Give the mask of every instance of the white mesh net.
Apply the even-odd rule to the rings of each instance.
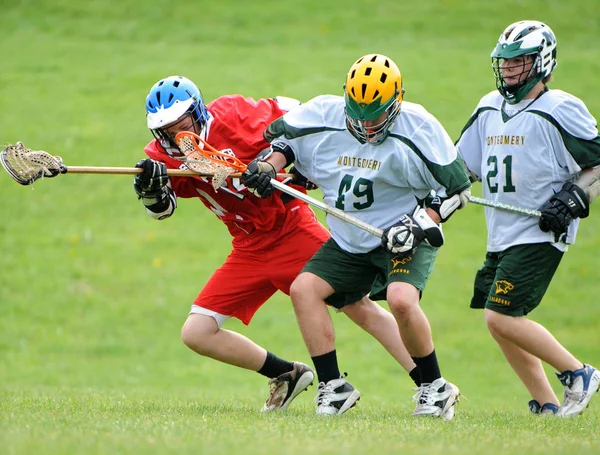
[[[55,156],[43,151],[37,151],[26,148],[20,141],[13,145],[9,144],[0,154],[0,161],[7,172],[19,183],[25,185],[31,184],[36,180],[45,176],[54,176],[61,172],[62,168],[62,160],[59,156]]]
[[[227,161],[223,159],[222,163],[210,158],[198,151],[195,141],[192,136],[182,136],[178,141],[178,146],[180,150],[186,158],[185,163],[188,168],[196,172],[203,173],[212,174],[212,185],[215,191],[223,185],[230,174],[238,171],[234,168],[228,166]]]

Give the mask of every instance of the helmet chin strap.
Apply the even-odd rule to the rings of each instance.
[[[544,89],[538,93],[536,97],[535,98],[531,100],[526,100],[531,102],[521,109],[509,115],[506,111],[506,104],[509,104],[506,99],[503,101],[501,109],[502,111],[502,115],[505,116],[512,118],[523,111],[527,109],[539,99],[543,94],[549,90],[547,86],[544,85]],[[520,101],[524,101],[526,99],[524,99]]]

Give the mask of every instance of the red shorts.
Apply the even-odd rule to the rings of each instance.
[[[256,311],[279,289],[289,296],[290,285],[307,262],[329,237],[329,233],[317,220],[311,209],[307,206],[301,205],[289,212],[285,222],[280,229],[255,235],[265,236],[261,248],[248,249],[235,247],[221,267],[214,273],[196,299],[193,304],[221,315],[235,317],[248,325]]]

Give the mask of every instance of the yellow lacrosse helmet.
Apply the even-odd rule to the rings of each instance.
[[[361,143],[381,144],[389,134],[389,129],[399,113],[404,91],[402,87],[402,76],[396,64],[389,58],[380,54],[368,54],[357,60],[349,70],[344,88],[345,94],[345,108],[350,131]],[[377,124],[371,124],[380,118],[386,112],[386,118]],[[365,122],[370,122],[369,126],[365,126]]]

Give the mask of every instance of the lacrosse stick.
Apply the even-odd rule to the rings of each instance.
[[[469,202],[479,205],[485,206],[514,213],[523,215],[531,217],[535,217],[539,218],[541,216],[541,212],[537,210],[520,207],[488,200],[473,196],[468,196]]]
[[[248,166],[232,155],[217,150],[194,133],[188,132],[179,132],[175,139],[179,148],[186,157],[186,165],[191,169],[203,172],[209,169],[214,173],[213,186],[217,177],[223,179],[234,172],[244,172]],[[383,235],[383,230],[374,227],[363,221],[348,214],[341,210],[328,205],[286,185],[286,184],[275,179],[271,179],[272,186],[279,190],[354,226],[364,230],[379,238]]]
[[[13,145],[9,144],[0,154],[0,161],[3,167],[14,180],[23,185],[31,185],[37,180],[44,177],[51,177],[61,174],[127,174],[134,175],[142,172],[142,168],[115,167],[69,166],[64,165],[61,157],[52,155],[44,151],[29,150],[20,141]],[[193,170],[175,169],[167,169],[167,176],[190,177],[214,177],[210,171],[202,172],[197,172]],[[240,172],[227,175],[236,178],[242,177]],[[291,178],[292,174],[278,174],[282,177]]]

